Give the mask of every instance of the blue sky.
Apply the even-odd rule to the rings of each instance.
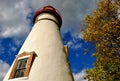
[[[91,13],[96,7],[98,0],[58,0],[60,1],[54,0],[9,0],[3,0],[5,1],[0,0],[0,11],[1,9],[0,15],[1,19],[0,17],[0,81],[2,81],[3,78],[10,67],[18,52],[27,36],[31,30],[33,25],[32,21],[35,10],[46,5],[50,5],[53,6],[59,10],[61,14],[63,22],[61,29],[61,33],[63,41],[65,45],[68,45],[69,49],[69,54],[68,59],[71,66],[71,69],[73,73],[75,80],[76,81],[86,81],[88,80],[83,80],[83,77],[85,74],[84,70],[94,67],[92,65],[95,59],[95,58],[90,55],[94,52],[95,52],[94,43],[87,42],[82,39],[81,33],[81,29],[83,29],[83,27],[81,25],[85,16]],[[85,54],[85,49],[88,49],[87,54]]]

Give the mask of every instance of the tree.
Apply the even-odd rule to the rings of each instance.
[[[84,21],[85,26],[86,28],[83,33],[83,38],[87,41],[94,41],[95,43],[96,52],[92,55],[95,57],[96,57],[96,62],[95,60],[94,65],[95,67],[90,69],[85,72],[87,72],[87,76],[86,74],[85,79],[88,79],[88,81],[120,81],[120,20],[118,12],[120,7],[120,0],[100,0],[98,3],[98,7],[95,9],[93,13],[87,16],[86,17]]]

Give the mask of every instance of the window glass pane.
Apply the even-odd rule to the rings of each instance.
[[[22,63],[21,64],[21,60],[19,60],[17,66],[16,70],[17,69],[19,69],[20,68]]]
[[[24,58],[26,59],[20,59],[18,62],[17,69],[19,69],[26,68],[27,59],[29,58]]]
[[[22,70],[16,70],[14,77],[14,78],[23,77],[24,75],[24,73],[25,69],[20,69]]]
[[[24,75],[24,71],[25,71],[28,58],[26,58],[18,60],[18,63],[15,71],[14,78],[23,77]]]
[[[22,60],[21,59],[21,64],[20,68],[23,69],[21,68],[26,68],[27,58]]]

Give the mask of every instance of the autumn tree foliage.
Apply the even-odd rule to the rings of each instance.
[[[94,65],[95,67],[90,69],[86,71],[87,73],[85,79],[88,79],[88,81],[120,81],[120,13],[119,15],[120,7],[120,0],[100,0],[96,9],[95,9],[93,13],[87,16],[84,21],[86,28],[83,33],[83,38],[87,41],[94,41],[95,43],[96,51],[93,55],[95,58],[96,56],[96,62],[95,60]]]

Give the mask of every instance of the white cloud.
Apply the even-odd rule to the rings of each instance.
[[[9,0],[11,1],[5,0],[0,0],[0,32],[0,38],[7,38],[9,37],[13,38],[13,36],[18,43],[26,37],[30,30],[29,24],[29,20],[26,19],[29,13],[33,11],[31,8],[33,8],[35,10],[39,8],[44,6],[45,5],[51,5],[55,7],[55,8],[59,10],[62,15],[63,22],[62,29],[61,27],[62,32],[66,32],[70,30],[72,30],[71,32],[74,34],[78,33],[81,21],[85,16],[85,15],[89,13],[95,8],[96,2],[97,0],[85,0],[87,1],[81,0],[73,0],[75,1],[69,0]]]
[[[68,43],[67,41],[67,46],[71,47],[73,44],[72,40],[71,42],[70,40]]]
[[[82,47],[82,43],[78,40],[80,40],[82,39],[77,36],[79,35],[75,36],[74,36],[70,35],[72,36],[70,40],[68,41],[67,41],[66,45],[71,48],[75,50],[76,49],[80,49]]]
[[[74,48],[77,49],[82,47],[82,43],[78,43]]]
[[[62,15],[63,22],[62,29],[61,27],[62,32],[66,32],[70,30],[72,30],[71,32],[74,34],[79,33],[81,20],[86,16],[86,14],[90,13],[96,6],[96,4],[98,0],[85,0],[87,1],[81,0],[73,0],[75,1],[69,0],[10,0],[12,1],[4,0],[0,0],[0,32],[0,38],[6,38],[11,37],[24,38],[29,33],[30,29],[29,24],[29,20],[26,19],[29,13],[33,11],[31,8],[33,8],[35,10],[39,8],[44,6],[45,5],[51,5],[58,9]]]
[[[71,31],[76,32],[78,29],[79,31],[80,24],[83,19],[88,13],[92,12],[92,11],[96,6],[96,4],[98,0],[73,0],[75,1],[71,0],[32,0],[32,4],[31,2],[33,8],[36,9],[37,9],[45,5],[51,5],[55,7],[55,8],[59,10],[62,16],[63,21],[63,25],[61,26],[63,26],[61,30],[63,31],[61,32],[65,32],[72,29],[75,29]]]
[[[82,70],[82,71],[76,74],[74,72],[73,74],[75,81],[87,81],[89,80],[85,80],[84,77],[86,75],[85,70]]]
[[[73,41],[69,41],[68,43],[67,41],[67,46],[74,49],[80,49],[82,47],[82,43],[79,43],[75,44],[77,43]]]
[[[1,60],[0,61],[0,81],[2,81],[2,80],[6,74],[9,68],[10,68],[9,64],[8,64],[5,62]]]
[[[29,31],[30,27],[29,28],[29,24],[26,18],[27,16],[31,11],[29,7],[29,5],[30,5],[28,0],[22,0],[18,1],[14,0],[10,1],[6,0],[2,1],[4,0],[0,0],[0,12],[1,10],[0,15],[0,38],[15,37],[22,37],[26,36]]]

